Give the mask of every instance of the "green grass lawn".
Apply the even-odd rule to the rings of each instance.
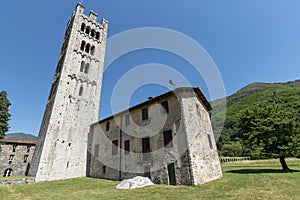
[[[82,178],[59,181],[36,183],[28,185],[20,185],[4,187],[0,187],[0,199],[73,199],[99,199],[103,200],[108,199],[149,199],[153,200],[158,199],[179,199],[183,200],[188,199],[300,199],[300,159],[288,159],[287,162],[290,168],[294,170],[299,170],[299,172],[285,173],[281,172],[280,164],[278,160],[248,161],[224,164],[223,166],[223,178],[200,186],[175,186],[157,185],[138,189],[128,190],[118,190],[114,187],[120,182],[116,181],[111,181],[92,178]]]
[[[8,177],[0,177],[0,181],[5,180],[13,180],[25,178],[28,178],[28,176],[12,176]]]

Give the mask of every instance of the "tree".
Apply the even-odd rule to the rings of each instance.
[[[8,99],[7,98],[7,92],[5,91],[1,91],[0,94],[0,139],[4,137],[6,132],[8,131],[9,127],[8,121],[10,120],[9,106],[11,105]]]
[[[243,144],[247,146],[251,149],[253,146],[261,148],[261,152],[264,157],[271,158],[279,158],[282,168],[285,172],[290,170],[287,165],[285,159],[286,157],[295,156],[299,151],[299,147],[300,143],[298,138],[300,137],[299,130],[300,125],[299,120],[299,113],[294,110],[289,110],[275,103],[267,103],[269,104],[264,104],[253,106],[248,109],[241,114],[238,120],[238,128],[242,136]]]
[[[222,156],[229,157],[239,157],[243,156],[243,149],[241,143],[239,141],[233,142],[229,141],[231,142],[226,142],[226,143],[222,145],[222,150],[219,154]]]

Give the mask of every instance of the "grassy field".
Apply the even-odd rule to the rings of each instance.
[[[157,185],[149,187],[131,190],[118,190],[114,187],[120,182],[89,178],[83,178],[60,181],[37,183],[26,185],[21,185],[4,187],[0,187],[0,199],[63,199],[99,199],[103,200],[108,199],[175,199],[263,199],[300,199],[300,159],[288,159],[287,162],[290,168],[297,171],[290,173],[281,173],[279,160],[250,161],[245,161],[234,163],[222,164],[224,178],[199,186],[175,186]]]
[[[28,176],[12,176],[8,177],[0,177],[0,181],[5,180],[13,180],[25,178],[28,178]]]

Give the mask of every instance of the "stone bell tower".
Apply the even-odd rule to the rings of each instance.
[[[29,175],[36,177],[36,181],[45,181],[81,177],[86,176],[87,144],[87,138],[89,130],[89,125],[97,121],[99,111],[102,80],[106,42],[108,22],[102,18],[101,24],[97,22],[97,14],[90,10],[89,16],[84,14],[84,6],[78,3],[74,12],[67,26],[62,46],[50,92],[39,134],[36,149],[34,153],[29,171]]]

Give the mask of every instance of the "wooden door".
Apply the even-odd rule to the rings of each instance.
[[[170,163],[172,164],[169,164],[167,168],[168,168],[169,180],[169,184],[172,185],[176,185],[176,180],[175,171],[175,167],[174,163]]]

